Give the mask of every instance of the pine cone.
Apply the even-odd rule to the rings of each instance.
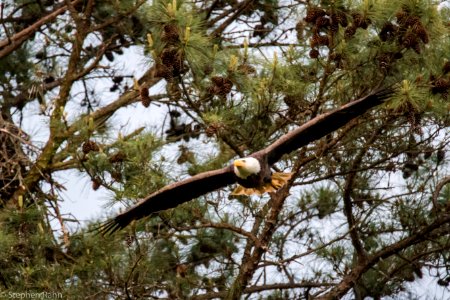
[[[113,83],[120,84],[123,80],[123,76],[114,76],[112,79]]]
[[[409,108],[406,114],[407,114],[407,118],[409,123],[410,123],[411,129],[413,131],[417,134],[422,134],[422,131],[420,126],[422,118],[419,112],[411,105],[409,105]]]
[[[373,21],[369,18],[365,18],[363,22],[360,27],[363,29],[367,29],[368,27],[372,22]]]
[[[421,52],[421,48],[418,42],[417,45],[416,43],[413,47],[413,50],[418,54],[422,53]]]
[[[206,64],[208,65],[204,66],[203,71],[204,75],[209,75],[213,72],[213,68],[210,64]]]
[[[398,31],[398,26],[397,26],[390,22],[386,22],[383,26],[379,34],[379,36],[382,41],[386,41],[391,40],[394,38]]]
[[[319,45],[329,46],[329,37],[327,36],[320,36],[318,41]]]
[[[346,28],[345,32],[344,33],[345,39],[349,39],[353,37],[355,35],[356,31],[357,28],[352,25],[352,26]]]
[[[246,75],[255,73],[256,71],[256,70],[253,66],[243,63],[245,64],[242,64],[237,67],[237,71],[242,74]]]
[[[232,86],[232,84],[226,84],[228,85],[224,85],[221,89],[219,93],[219,95],[225,95],[231,92]]]
[[[175,110],[171,110],[170,112],[169,110],[169,115],[173,118],[177,118],[181,116],[181,113],[180,112]]]
[[[445,150],[441,149],[437,151],[437,162],[438,164],[442,162],[445,158]]]
[[[221,91],[221,90],[218,86],[214,85],[210,86],[207,89],[208,94],[215,95],[219,95]]]
[[[113,179],[117,182],[121,182],[122,180],[122,174],[118,171],[112,171],[110,174],[112,179]]]
[[[342,11],[337,11],[331,15],[331,19],[332,23],[336,24],[340,24],[344,28],[348,26],[348,22],[346,14]]]
[[[389,66],[391,62],[391,55],[388,53],[383,53],[377,57],[378,61],[378,64],[381,69],[387,69]]]
[[[316,19],[322,16],[326,15],[326,12],[322,9],[318,7],[310,6],[312,7],[308,7],[306,16],[304,20],[308,23],[313,23],[317,20]]]
[[[330,31],[334,33],[337,33],[339,29],[339,25],[338,23],[334,23],[334,22],[330,24]]]
[[[119,88],[120,87],[116,84],[112,84],[114,85],[110,88],[110,92],[114,92],[118,90]]]
[[[161,60],[162,64],[166,66],[170,69],[176,70],[179,71],[183,66],[184,60],[183,56],[180,52],[176,47],[168,47],[163,50],[160,55]]]
[[[450,87],[450,83],[449,81],[444,79],[445,78],[438,78],[435,82],[434,84],[436,88],[441,89],[439,90],[444,90],[449,88]]]
[[[164,24],[163,30],[161,36],[161,40],[164,42],[171,44],[175,43],[179,41],[179,31],[177,25],[173,24],[166,24],[165,26]]]
[[[157,63],[155,69],[155,71],[154,76],[166,79],[167,81],[171,81],[173,78],[173,74],[172,69],[163,64],[159,63]]]
[[[297,106],[297,98],[291,95],[288,95],[284,97],[283,100],[288,107],[293,107]]]
[[[212,89],[213,93],[211,94],[219,95],[223,95],[227,94],[231,91],[233,84],[230,79],[223,77],[219,76],[215,76],[211,78],[211,80],[216,88],[214,88]]]
[[[444,65],[442,69],[444,75],[450,72],[450,61],[447,61]]]
[[[297,22],[295,29],[297,33],[297,39],[298,41],[302,41],[303,39],[303,35],[305,26],[305,22],[302,20],[301,20]]]
[[[54,77],[50,75],[51,76],[47,76],[43,81],[46,85],[47,84],[51,83],[55,81],[55,78]]]
[[[419,17],[415,16],[407,16],[404,23],[406,27],[413,27],[417,25],[421,25],[422,26],[421,22]]]
[[[99,150],[99,146],[93,141],[89,140],[85,142],[84,142],[82,146],[82,152],[85,154],[87,154],[92,151],[93,152],[98,152]]]
[[[406,21],[409,15],[409,13],[402,9],[396,13],[397,23],[403,27],[406,23]]]
[[[108,52],[107,50],[104,54],[108,61],[109,60],[111,62],[115,61],[114,60],[114,56],[112,52],[108,50]]]
[[[310,47],[312,48],[316,48],[319,44],[320,35],[316,34],[315,34],[311,37],[310,42]]]
[[[92,188],[94,191],[98,190],[101,185],[101,180],[98,178],[96,177],[92,179]]]
[[[164,48],[159,56],[160,56],[162,64],[163,64],[166,66],[170,66],[172,65],[174,60],[177,55],[178,50],[174,47],[167,47],[169,48]]]
[[[140,90],[140,94],[141,102],[142,103],[144,107],[149,107],[151,100],[150,95],[149,97],[149,92],[148,88],[144,87],[143,86]]]
[[[432,156],[433,150],[433,148],[429,147],[428,147],[424,149],[423,153],[423,157],[424,159],[428,159]]]
[[[448,90],[450,86],[450,81],[445,79],[446,78],[437,78],[433,83],[433,93],[442,93]]]
[[[411,32],[407,32],[409,33],[406,33],[402,39],[402,40],[401,44],[406,48],[414,48],[415,45],[418,44],[418,40],[417,36],[413,33]]]
[[[336,61],[338,61],[342,59],[342,55],[340,53],[332,52],[329,56],[331,60]]]
[[[318,29],[323,28],[324,28],[330,25],[330,19],[328,17],[324,16],[321,16],[317,18],[315,22],[315,25]]]
[[[316,59],[317,58],[318,58],[320,53],[319,52],[317,49],[312,49],[309,53],[310,58]]]
[[[214,84],[218,86],[222,84],[224,80],[224,77],[218,76],[213,76],[211,79],[211,80],[213,83]]]
[[[207,137],[211,137],[215,135],[218,131],[218,127],[216,126],[214,125],[216,124],[212,124],[210,125],[205,129],[205,133]]]
[[[355,12],[351,14],[353,19],[353,25],[356,28],[361,27],[364,21],[364,16],[361,14],[357,12]]]
[[[403,56],[404,55],[400,52],[397,52],[393,53],[393,58],[396,59],[401,59]]]
[[[419,168],[418,164],[415,164],[417,163],[410,161],[406,161],[403,167],[403,168],[408,169],[412,171],[417,171]]]
[[[112,163],[118,163],[122,162],[126,159],[126,155],[122,152],[120,151],[114,154],[109,158],[109,162]]]
[[[421,39],[424,44],[427,44],[429,41],[429,36],[427,31],[420,22],[419,24],[416,24],[413,28],[413,32]]]
[[[444,287],[448,287],[449,286],[449,282],[447,280],[440,278],[437,280],[437,284]]]

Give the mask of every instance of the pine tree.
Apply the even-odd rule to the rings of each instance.
[[[0,291],[23,292],[61,292],[64,298],[100,298],[239,299],[244,297],[276,299],[399,298],[415,291],[412,287],[417,278],[433,277],[436,289],[450,285],[448,244],[450,187],[448,151],[449,147],[450,31],[450,9],[433,1],[314,1],[286,3],[279,1],[207,1],[199,2],[158,0],[153,2],[127,1],[4,1],[1,6],[0,75],[1,107],[0,130],[0,248]],[[293,172],[295,180],[276,193],[259,197],[230,196],[231,186],[134,223],[109,238],[91,233],[100,220],[84,226],[72,226],[80,221],[60,212],[67,177],[75,172],[91,181],[92,190],[108,190],[111,204],[120,203],[126,208],[171,182],[230,164],[231,160],[264,148],[287,132],[320,115],[385,85],[397,88],[392,99],[326,136],[282,158],[275,168]],[[165,122],[153,128],[133,128],[126,132],[116,117],[121,108],[134,107],[152,119],[155,112],[165,113]],[[139,73],[128,73],[120,66],[135,57],[139,50],[142,54]],[[40,116],[39,132],[27,132],[24,125],[31,114]]]

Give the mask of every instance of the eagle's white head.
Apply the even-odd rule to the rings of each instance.
[[[247,158],[237,159],[233,162],[234,168],[234,172],[238,177],[242,179],[246,179],[248,176],[259,173],[261,169],[260,162],[256,159],[252,157],[245,157]]]

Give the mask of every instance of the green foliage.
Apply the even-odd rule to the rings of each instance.
[[[444,186],[441,192],[438,197],[437,202],[440,205],[444,207],[448,207],[450,204],[450,187],[448,184]]]
[[[106,147],[99,152],[91,152],[86,155],[85,160],[82,165],[83,169],[87,170],[92,178],[100,178],[103,185],[116,192],[119,199],[126,198],[140,198],[157,189],[166,183],[166,177],[161,170],[161,164],[154,164],[154,154],[162,147],[162,142],[150,133],[144,133],[129,139],[119,139],[113,145]],[[148,174],[148,176],[143,176],[143,174]]]
[[[176,39],[175,45],[179,52],[187,61],[194,73],[201,73],[211,59],[211,55],[212,47],[203,27],[201,18],[193,14],[193,8],[181,1],[155,1],[152,5],[147,8],[145,12],[149,26],[152,45],[149,45],[150,49],[154,54],[159,55],[172,41],[165,38],[164,34],[165,26],[171,26],[174,35],[178,36]],[[154,57],[155,61],[158,58]]]
[[[21,47],[16,51],[9,56],[0,58],[0,81],[4,83],[13,82],[23,83],[27,84],[30,80],[31,71],[33,67],[33,64],[30,59],[30,50],[25,47]]]
[[[312,195],[315,208],[318,210],[318,215],[320,219],[330,214],[335,212],[338,202],[338,196],[336,192],[330,188],[319,187],[318,189],[314,191]]]
[[[51,251],[53,243],[50,236],[44,230],[41,222],[42,212],[34,206],[19,210],[2,210],[0,217],[0,221],[3,225],[0,234],[2,242],[0,257],[0,263],[2,267],[1,273],[4,287],[14,286],[17,292],[24,291],[32,289],[36,291],[46,291],[46,282],[42,282],[42,278],[49,278],[54,270],[53,264],[56,262],[62,264],[67,262],[65,255],[54,256],[49,250]]]
[[[238,250],[234,242],[235,237],[230,231],[224,230],[199,230],[195,238],[196,242],[191,249],[190,257],[187,259],[195,264],[204,264],[206,268],[214,257],[215,260],[220,256],[224,256],[224,258],[230,258],[232,254],[238,251]]]
[[[320,219],[330,215],[339,210],[338,202],[339,198],[339,194],[335,189],[330,186],[326,187],[323,186],[319,186],[310,191],[304,191],[301,195],[301,197],[298,203],[299,208],[303,210],[309,210],[314,209],[314,211]]]

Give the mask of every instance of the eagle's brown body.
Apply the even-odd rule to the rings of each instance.
[[[267,161],[267,156],[260,152],[259,155],[255,155],[242,159],[235,160],[233,164],[235,167],[234,171],[238,185],[231,194],[234,195],[261,195],[265,193],[275,192],[280,188],[285,185],[292,176],[292,173],[272,172]],[[252,174],[246,177],[242,177],[240,169],[247,168],[247,173]],[[253,164],[258,164],[257,168],[251,165]],[[259,171],[254,171],[255,168]]]

